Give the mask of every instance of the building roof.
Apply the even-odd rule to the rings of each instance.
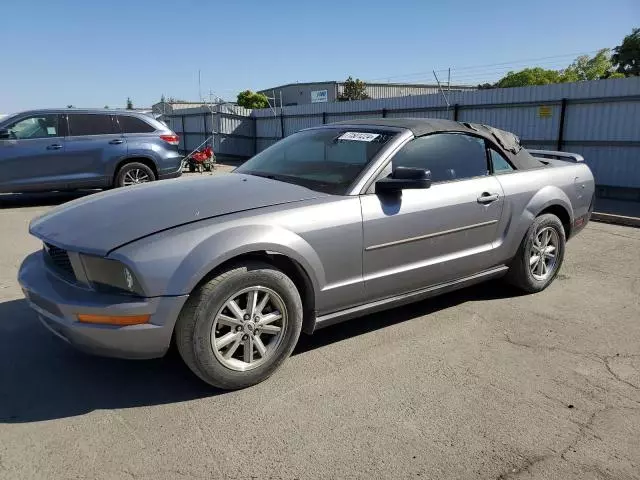
[[[294,86],[306,86],[320,84],[337,84],[336,80],[328,80],[326,81],[304,82],[295,82],[268,88],[259,90],[256,92],[264,92],[281,89]]]
[[[431,84],[407,83],[384,83],[368,82],[363,80],[366,86],[376,87],[381,86],[415,88],[438,88],[437,83]],[[323,84],[332,84],[341,85],[345,83],[345,81],[327,80],[328,81],[304,82],[295,82],[260,90],[257,92],[267,92],[272,90],[276,90],[294,86],[305,86]],[[458,89],[477,89],[477,87],[468,85],[451,85],[451,88]]]

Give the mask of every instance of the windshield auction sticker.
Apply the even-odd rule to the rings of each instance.
[[[361,141],[366,142],[370,142],[381,136],[378,134],[369,133],[361,132],[346,132],[339,137],[338,136],[338,140]]]

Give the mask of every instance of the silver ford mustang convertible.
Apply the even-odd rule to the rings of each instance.
[[[246,387],[268,378],[290,355],[300,335],[331,324],[501,276],[528,293],[540,292],[552,282],[562,265],[566,242],[588,223],[594,200],[594,178],[580,155],[546,151],[527,151],[513,134],[483,125],[431,119],[371,119],[326,125],[297,132],[266,149],[229,174],[213,177],[173,180],[101,193],[67,203],[32,221],[29,232],[43,241],[43,249],[26,257],[19,271],[19,280],[28,301],[44,325],[61,338],[88,352],[127,358],[161,357],[174,341],[185,363],[204,381],[226,390]]]

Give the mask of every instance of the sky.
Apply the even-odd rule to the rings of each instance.
[[[434,83],[433,69],[444,81],[451,67],[451,84],[473,84],[497,80],[508,71],[536,65],[551,69],[568,65],[577,55],[615,46],[640,23],[640,0],[526,0],[495,1],[441,0],[319,0],[312,2],[285,0],[244,1],[188,0],[22,0],[3,3],[0,9],[0,44],[2,48],[0,72],[0,115],[31,108],[75,106],[80,107],[124,107],[129,96],[136,107],[149,107],[164,95],[197,102],[200,92],[233,101],[240,90],[258,90],[293,82],[343,80],[350,75],[368,81]]]

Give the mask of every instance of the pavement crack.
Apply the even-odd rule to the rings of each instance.
[[[586,422],[580,422],[573,420],[571,421],[578,426],[578,431],[572,440],[561,450],[557,453],[552,453],[544,455],[536,455],[526,458],[522,464],[518,466],[511,466],[509,470],[498,475],[495,480],[506,480],[510,478],[514,478],[525,472],[531,474],[531,468],[535,465],[550,459],[558,457],[564,461],[570,463],[574,463],[566,455],[571,451],[575,452],[575,450],[580,441],[590,432],[595,420],[597,416],[605,412],[616,409],[613,407],[605,407],[595,411],[591,414]],[[595,435],[592,431],[591,435]]]
[[[146,445],[142,438],[138,435],[136,429],[124,418],[118,413],[114,411],[111,412],[114,417],[125,429],[131,436],[135,441],[142,448],[146,448]]]
[[[515,477],[525,472],[530,473],[530,468],[536,464],[544,461],[548,459],[553,457],[555,455],[549,454],[548,455],[534,456],[530,458],[526,458],[523,464],[517,467],[513,467],[507,472],[502,473],[496,477],[496,480],[505,480],[510,478]]]
[[[561,451],[559,457],[566,461],[570,461],[566,457],[567,453],[571,450],[575,452],[575,449],[578,443],[585,437],[588,430],[590,430],[597,416],[600,414],[615,409],[612,407],[605,407],[601,409],[594,411],[590,416],[587,422],[581,424],[578,422],[574,422],[579,425],[579,429],[574,439],[563,449]]]
[[[640,354],[626,354],[604,355],[588,352],[583,352],[567,349],[562,347],[534,344],[516,341],[511,338],[507,332],[504,332],[505,340],[512,345],[529,349],[541,349],[551,351],[558,351],[583,357],[594,360],[598,360],[603,363],[608,372],[618,381],[627,385],[636,390],[640,390],[640,386],[637,385],[622,378],[611,369],[610,360],[617,358],[633,358],[640,357]]]
[[[504,336],[506,341],[511,344],[515,346],[531,349],[541,349],[551,351],[558,351],[574,355],[585,357],[591,359],[603,359],[598,355],[593,353],[573,350],[564,348],[564,347],[544,345],[528,343],[516,341],[511,338],[507,332],[504,332]]]
[[[631,387],[636,390],[640,390],[640,387],[622,378],[616,373],[612,369],[610,364],[610,360],[614,358],[628,358],[638,356],[636,355],[631,355],[627,356],[621,355],[614,356],[606,356],[601,358],[606,368],[611,375],[617,380]]]

